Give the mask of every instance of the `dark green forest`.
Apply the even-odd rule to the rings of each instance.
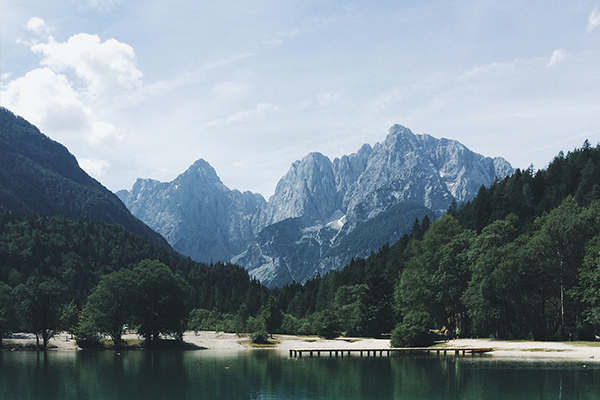
[[[151,260],[168,267],[171,274],[182,278],[189,293],[179,308],[185,310],[186,321],[188,311],[195,308],[216,310],[220,313],[236,312],[243,302],[251,314],[256,314],[269,295],[268,290],[255,280],[250,278],[245,270],[235,265],[221,263],[210,265],[199,263],[138,237],[118,226],[86,222],[58,217],[6,213],[0,215],[0,328],[3,332],[25,330],[42,335],[44,330],[55,330],[50,328],[33,330],[31,321],[24,320],[27,314],[20,308],[25,301],[26,294],[30,293],[31,307],[36,308],[39,303],[57,303],[55,314],[60,314],[64,306],[71,305],[78,312],[84,310],[90,296],[98,286],[102,279],[126,270],[134,271],[136,267]],[[35,301],[37,295],[48,285],[52,286],[56,295],[47,301]],[[58,316],[50,325],[60,325]],[[39,310],[39,314],[53,314],[44,310]],[[65,330],[69,326],[59,326]],[[146,293],[137,293],[140,297]]]
[[[37,334],[44,343],[59,329],[72,331],[82,343],[95,343],[104,335],[119,345],[124,325],[135,329],[149,344],[164,336],[180,338],[184,329],[253,333],[253,339],[276,333],[315,334],[330,338],[341,335],[380,337],[390,332],[394,346],[425,345],[433,339],[429,329],[459,329],[461,336],[546,340],[593,340],[600,327],[600,146],[593,147],[586,141],[582,148],[557,156],[544,170],[517,170],[513,175],[481,189],[471,202],[451,206],[445,216],[437,220],[415,220],[412,232],[364,259],[353,259],[344,269],[316,277],[302,285],[297,283],[269,290],[250,278],[245,270],[232,264],[200,264],[144,240],[116,226],[54,217],[5,213],[0,215],[0,332],[23,330]]]
[[[412,233],[391,246],[386,246],[365,260],[353,260],[346,268],[312,280],[303,285],[291,285],[274,290],[286,312],[298,318],[311,317],[327,321],[334,334],[341,332],[372,336],[392,331],[393,344],[401,346],[428,343],[428,329],[459,328],[462,335],[518,339],[555,340],[593,340],[600,326],[600,157],[600,146],[593,147],[586,141],[581,149],[558,155],[545,170],[520,170],[487,188],[483,187],[471,202],[458,206],[454,203],[443,218],[435,221],[416,221]]]
[[[0,213],[15,212],[24,214],[57,215],[90,222],[107,223],[124,227],[125,229],[166,248],[170,248],[166,240],[132,215],[117,197],[79,167],[77,160],[64,146],[41,133],[38,128],[4,108],[0,106]]]

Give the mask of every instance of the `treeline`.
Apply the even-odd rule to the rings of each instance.
[[[594,149],[586,139],[582,148],[569,153],[565,156],[562,152],[551,162],[547,168],[534,172],[532,167],[526,170],[518,170],[512,175],[496,183],[489,188],[481,187],[476,197],[471,202],[461,205],[458,214],[455,207],[451,208],[450,213],[456,216],[464,228],[470,229],[481,232],[484,227],[497,220],[504,219],[510,214],[514,214],[518,217],[520,230],[524,230],[532,224],[536,218],[557,208],[566,197],[571,196],[582,206],[588,206],[592,201],[600,198],[600,152],[597,145]]]
[[[353,260],[346,268],[309,281],[304,285],[293,284],[273,291],[286,312],[299,320],[320,318],[319,332],[342,333],[373,336],[393,330],[393,344],[398,345],[423,344],[432,339],[426,333],[431,329],[445,328],[471,336],[550,340],[593,339],[600,322],[600,273],[599,264],[600,224],[600,146],[591,147],[587,141],[581,149],[557,156],[545,171],[517,170],[513,175],[495,183],[489,188],[482,187],[473,201],[459,206],[453,205],[446,216],[436,221],[416,221],[411,235],[406,235],[392,247],[386,246],[365,260]]]
[[[269,291],[239,266],[223,263],[209,265],[197,262],[142,239],[117,226],[92,223],[58,217],[6,213],[0,215],[0,301],[0,333],[8,331],[26,331],[35,333],[46,342],[56,329],[74,329],[73,318],[79,323],[80,313],[85,309],[88,299],[104,278],[134,271],[141,264],[152,261],[168,267],[171,273],[181,278],[189,291],[185,303],[178,308],[186,313],[182,324],[187,324],[188,312],[193,309],[209,309],[221,314],[236,312],[243,303],[251,315],[257,315],[269,297]],[[45,319],[52,315],[52,323],[41,321],[42,325],[53,325],[52,329],[48,328],[38,329],[36,320]],[[50,305],[55,308],[43,312],[38,309]],[[60,320],[63,310],[71,315]],[[90,336],[88,323],[86,336]]]
[[[210,264],[199,263],[140,238],[118,226],[92,223],[58,217],[5,213],[0,215],[0,280],[13,287],[26,282],[30,276],[35,275],[53,278],[66,285],[69,297],[79,307],[83,307],[91,291],[104,275],[127,268],[131,269],[141,261],[147,259],[160,261],[182,276],[191,286],[190,306],[211,309],[215,308],[223,312],[236,311],[242,302],[246,302],[252,313],[257,312],[269,292],[255,280],[251,279],[243,268],[226,263]]]
[[[426,344],[432,340],[429,330],[446,328],[470,336],[545,340],[594,339],[600,324],[600,146],[592,147],[587,141],[582,148],[556,157],[546,170],[517,170],[513,175],[482,189],[472,202],[451,206],[446,216],[438,220],[415,220],[411,234],[363,259],[353,259],[343,270],[330,272],[301,284],[296,283],[270,290],[249,277],[245,269],[229,264],[205,265],[177,255],[114,226],[87,223],[56,217],[0,215],[0,330],[23,329],[36,333],[45,341],[57,328],[73,330],[82,341],[97,341],[99,335],[110,336],[117,345],[124,325],[136,330],[150,343],[163,335],[180,338],[183,329],[253,333],[253,339],[264,340],[271,333],[317,334],[327,337],[343,335],[377,337],[391,332],[393,346]],[[52,330],[39,322],[49,315],[55,315]],[[39,312],[39,305],[57,305],[52,311]],[[154,324],[149,324],[146,317],[154,315]]]

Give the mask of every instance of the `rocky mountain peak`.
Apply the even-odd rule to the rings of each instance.
[[[208,185],[221,188],[225,188],[213,167],[209,163],[202,159],[200,159],[195,162],[184,172],[176,178],[173,182],[174,185],[180,185],[183,183],[197,187]]]
[[[353,257],[367,255],[384,244],[396,240],[411,229],[415,219],[428,215],[432,218],[444,214],[454,198],[458,203],[473,198],[481,185],[489,185],[496,179],[512,173],[512,167],[502,158],[489,158],[473,152],[457,141],[418,134],[401,125],[393,125],[383,141],[372,146],[365,144],[355,153],[331,160],[323,154],[314,152],[295,162],[280,180],[267,204],[260,195],[229,190],[220,180],[212,167],[205,160],[199,160],[172,182],[138,181],[124,201],[133,212],[166,237],[175,249],[198,260],[230,260],[241,265],[267,285],[282,285],[294,280],[302,282],[317,274],[341,267]],[[135,193],[145,191],[143,197]]]
[[[236,190],[231,190],[224,185],[211,165],[203,159],[199,159],[183,173],[170,182],[163,182],[147,179],[138,179],[130,191],[120,191],[118,195],[131,211],[167,239],[174,249],[199,261],[207,262],[214,261],[225,261],[242,252],[247,244],[255,235],[256,220],[266,202],[261,195],[248,192],[242,193]]]
[[[338,207],[339,202],[336,189],[336,183],[332,163],[328,157],[316,152],[309,154],[302,159],[293,163],[289,171],[278,183],[274,194],[269,200],[261,222],[261,226],[267,226],[289,218],[300,218],[306,224],[310,224],[327,219]]]

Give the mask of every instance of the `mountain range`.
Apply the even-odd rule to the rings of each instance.
[[[354,257],[365,257],[385,244],[393,242],[412,229],[415,221],[441,216],[454,201],[459,203],[471,200],[482,185],[486,186],[514,172],[512,166],[502,157],[490,158],[473,152],[457,141],[412,133],[409,129],[395,124],[390,129],[384,141],[373,145],[365,144],[355,153],[332,160],[320,153],[312,153],[293,163],[289,171],[279,182],[272,197],[267,201],[259,194],[231,190],[222,183],[214,169],[205,160],[199,160],[172,182],[161,182],[150,179],[138,179],[130,191],[121,191],[116,194],[135,216],[162,235],[176,250],[198,261],[231,261],[244,267],[265,285],[273,287],[295,282],[302,283],[318,274],[342,267]]]

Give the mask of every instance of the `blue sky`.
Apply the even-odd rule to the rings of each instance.
[[[88,0],[78,1],[0,0],[0,104],[36,124],[44,133],[67,146],[87,171],[112,190],[129,189],[137,177],[170,181],[200,157],[210,162],[228,187],[271,195],[277,182],[294,161],[315,150],[332,158],[355,152],[364,143],[382,142],[391,124],[399,123],[415,132],[454,139],[487,156],[503,156],[516,167],[544,168],[558,152],[580,147],[586,138],[593,144],[600,142],[600,1],[427,1],[221,1],[217,2]]]

